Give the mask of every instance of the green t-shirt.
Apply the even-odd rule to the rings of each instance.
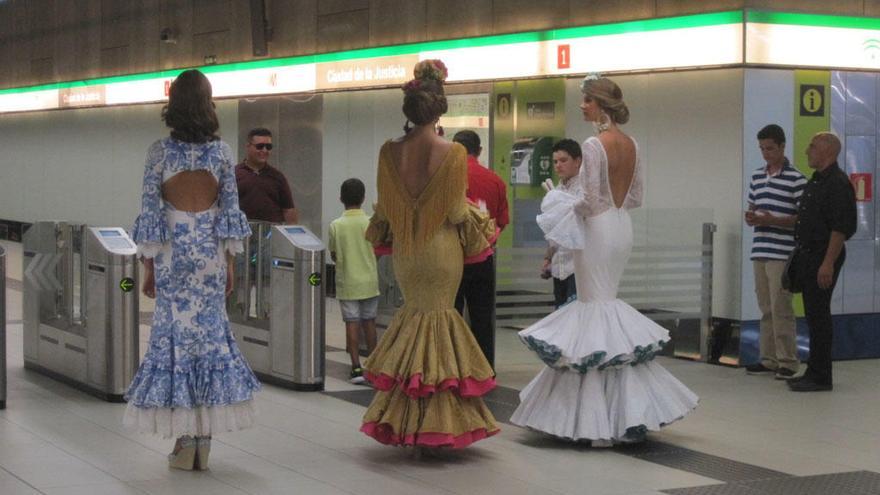
[[[372,245],[365,239],[365,233],[369,224],[369,218],[362,209],[351,209],[344,212],[342,216],[331,222],[329,230],[329,239],[328,248],[331,253],[335,252],[336,258],[336,295],[338,300],[361,300],[379,296],[377,265]]]

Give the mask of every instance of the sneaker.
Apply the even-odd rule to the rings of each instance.
[[[790,369],[784,368],[780,368],[776,371],[775,378],[777,380],[790,380],[794,378],[796,374],[796,372]]]
[[[751,375],[755,375],[773,373],[776,371],[767,367],[760,363],[746,366],[746,370],[747,374]]]
[[[352,369],[350,373],[350,383],[355,384],[362,384],[366,381],[363,375],[363,370],[360,366]]]

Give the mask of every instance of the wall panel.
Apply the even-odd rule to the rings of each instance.
[[[569,6],[569,0],[546,0],[538,3],[532,0],[507,0],[506,2],[493,2],[493,33],[504,33],[548,29],[554,27],[561,27],[570,25]]]
[[[478,36],[484,34],[490,34],[494,32],[493,23],[493,0],[428,0],[426,16],[426,34],[428,39],[445,39]]]
[[[317,20],[317,46],[319,52],[329,52],[361,48],[369,46],[370,38],[370,14],[368,9],[363,9],[327,14],[319,14]]]
[[[269,48],[271,57],[278,57],[307,54],[317,52],[317,2],[313,0],[291,0],[283,2],[270,2],[267,7],[267,16],[273,31]]]
[[[45,112],[0,117],[0,168],[4,172],[0,181],[0,218],[31,222],[38,220],[64,220],[102,225],[116,225],[130,228],[139,210],[145,152],[153,141],[167,135],[168,131],[160,119],[161,105],[145,105],[141,106]],[[221,133],[231,125],[229,144],[236,154],[235,130],[237,123],[237,102],[217,101],[217,110],[221,125]]]
[[[176,37],[176,43],[160,43],[159,50],[160,69],[168,69],[180,67],[190,67],[204,63],[200,57],[197,62],[193,54],[193,6],[190,0],[160,0],[160,13],[161,23],[160,30],[168,28],[174,32]]]
[[[654,15],[655,0],[632,0],[624,2],[616,0],[569,0],[570,10],[570,25],[574,26],[614,22],[626,20],[650,18]]]
[[[401,44],[422,41],[426,39],[426,0],[372,0],[370,7],[370,46]]]

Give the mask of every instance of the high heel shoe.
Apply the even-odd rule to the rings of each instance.
[[[210,435],[205,437],[196,437],[197,448],[196,449],[196,465],[199,470],[208,470],[208,462],[211,446],[211,439]]]
[[[168,460],[169,468],[193,471],[196,462],[197,448],[197,440],[192,437],[186,436],[178,438],[175,451],[168,455]]]

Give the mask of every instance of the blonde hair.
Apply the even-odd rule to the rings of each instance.
[[[605,77],[594,77],[588,76],[583,81],[581,85],[581,90],[585,97],[589,98],[597,102],[600,108],[605,111],[614,123],[619,124],[624,124],[628,122],[629,118],[629,110],[623,99],[622,91],[616,83]]]

